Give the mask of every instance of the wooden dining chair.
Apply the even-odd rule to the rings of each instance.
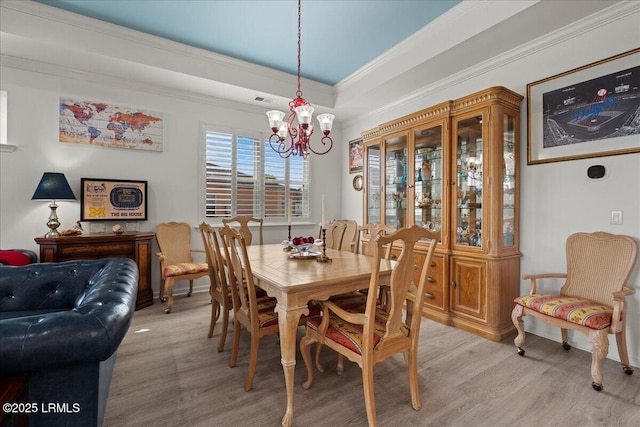
[[[246,245],[249,246],[253,243],[253,235],[250,229],[250,225],[258,226],[258,244],[262,245],[264,244],[263,233],[263,218],[258,218],[247,216],[236,216],[229,218],[223,218],[222,221],[223,225],[228,226],[233,226],[239,228],[240,232],[244,235]]]
[[[249,366],[249,370],[244,387],[245,391],[251,391],[257,363],[259,342],[262,337],[269,335],[277,334],[279,330],[278,315],[275,311],[276,299],[268,296],[258,296],[255,283],[246,249],[245,236],[238,230],[231,227],[223,227],[219,229],[227,262],[228,279],[231,286],[234,324],[234,336],[232,352],[229,366],[233,368],[236,364],[239,350],[240,338],[242,326],[251,333],[251,342]],[[308,315],[302,316],[300,320],[301,325],[305,323],[307,318],[319,316],[320,312],[318,306],[311,306]]]
[[[156,225],[155,234],[160,251],[156,255],[160,261],[161,284],[158,298],[163,302],[167,301],[164,297],[165,289],[168,295],[168,300],[165,313],[170,313],[173,306],[173,286],[177,280],[189,280],[190,285],[187,296],[191,296],[193,289],[193,280],[209,275],[209,265],[205,262],[195,262],[192,253],[204,253],[205,250],[191,249],[191,226],[184,222],[169,222]]]
[[[394,229],[382,223],[369,223],[358,227],[356,246],[356,253],[360,253],[369,256],[373,256],[374,250],[376,245],[375,238],[379,235],[384,235],[392,233]]]
[[[308,378],[303,383],[303,388],[307,389],[311,386],[313,378],[313,370],[309,345],[316,343],[327,346],[361,366],[365,404],[369,426],[377,426],[373,377],[373,366],[394,354],[400,353],[405,355],[408,365],[412,407],[418,411],[421,407],[417,369],[418,345],[425,285],[436,241],[430,239],[426,258],[417,284],[413,281],[416,263],[414,248],[416,243],[429,236],[429,232],[420,226],[415,225],[410,228],[402,229],[390,235],[377,237],[373,258],[374,266],[371,277],[366,304],[363,311],[360,306],[344,309],[329,300],[321,302],[322,316],[308,319],[306,323],[306,333],[300,343],[300,349],[306,366]],[[386,252],[385,246],[396,244],[400,251],[388,283],[390,290],[390,301],[387,307],[378,305],[377,295],[380,284],[379,266]],[[324,372],[324,367],[316,360],[316,367],[320,372]]]
[[[626,285],[638,255],[638,245],[631,237],[600,232],[594,233],[576,233],[569,236],[566,242],[567,273],[554,273],[523,275],[523,280],[531,280],[531,289],[529,295],[519,297],[515,299],[515,307],[512,313],[512,320],[518,332],[514,342],[520,355],[524,356],[525,333],[522,318],[528,314],[546,323],[561,328],[562,345],[565,350],[572,348],[568,343],[568,329],[579,331],[587,336],[592,345],[592,361],[591,365],[592,387],[597,391],[603,390],[602,362],[607,356],[609,344],[608,334],[614,334],[623,371],[630,376],[634,371],[629,365],[625,334],[627,315],[625,311],[625,297],[634,294],[636,290]],[[538,279],[565,279],[564,284],[558,293],[544,294],[538,292]]]
[[[216,323],[222,314],[222,329],[218,348],[218,352],[223,351],[228,330],[229,318],[229,314],[233,306],[231,289],[228,284],[225,268],[225,264],[224,255],[220,246],[216,230],[210,224],[203,222],[199,227],[207,256],[207,260],[209,267],[209,274],[211,283],[209,292],[211,297],[212,306],[210,324],[208,334],[209,339],[213,336]]]
[[[341,223],[345,226],[341,243],[339,249],[348,251],[356,253],[356,250],[358,229],[358,225],[355,220],[345,219],[335,221]]]
[[[338,221],[332,221],[328,226],[325,232],[325,242],[326,248],[335,249],[340,250],[342,243],[346,226],[347,225],[343,223]],[[320,227],[319,234],[319,239],[323,239],[322,232],[322,227]]]

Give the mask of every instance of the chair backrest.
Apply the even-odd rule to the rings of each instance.
[[[228,297],[227,292],[227,288],[226,273],[224,265],[223,256],[218,240],[216,231],[210,224],[203,222],[199,227],[203,242],[209,267],[209,275],[212,288],[223,295]]]
[[[240,231],[232,227],[227,226],[219,229],[227,262],[228,279],[231,285],[234,314],[239,321],[250,322],[253,327],[258,328],[258,312],[256,290],[251,268],[246,249],[245,237]]]
[[[181,263],[189,263],[193,262],[191,250],[191,227],[188,223],[182,222],[170,222],[166,223],[161,223],[156,226],[155,233],[159,248],[164,257],[164,261],[165,265],[171,265]]]
[[[334,249],[340,249],[342,244],[344,233],[346,228],[346,224],[338,221],[333,221],[326,230],[325,235],[325,243],[327,248]],[[322,228],[320,228],[320,233],[319,238],[322,238]]]
[[[336,220],[337,223],[341,223],[345,225],[345,228],[343,234],[342,241],[340,246],[340,250],[344,250],[354,252],[356,252],[357,241],[358,225],[355,220],[346,219]]]
[[[253,243],[253,236],[251,231],[249,227],[251,222],[259,226],[258,236],[258,240],[260,245],[264,244],[263,235],[263,219],[247,216],[237,216],[229,218],[223,218],[222,221],[223,225],[228,225],[235,226],[234,222],[238,224],[239,230],[243,235],[245,239],[245,244],[248,246]]]
[[[567,261],[567,280],[561,290],[562,294],[591,300],[609,306],[613,306],[613,292],[620,291],[628,279],[637,259],[638,247],[636,242],[628,236],[610,234],[603,232],[593,233],[576,233],[569,236],[566,243]]]
[[[375,239],[379,235],[386,235],[392,233],[394,229],[381,223],[369,223],[362,226],[358,227],[358,234],[356,246],[360,245],[358,252],[368,256],[373,256],[376,243]]]
[[[436,243],[435,239],[428,240],[429,244],[427,254],[422,269],[419,280],[414,284],[414,274],[416,263],[414,252],[415,244],[425,238],[429,238],[433,235],[422,227],[415,225],[409,228],[405,228],[385,236],[379,235],[375,238],[376,244],[374,248],[374,265],[368,293],[365,318],[375,319],[376,309],[380,309],[377,303],[378,289],[381,283],[379,273],[381,261],[387,252],[386,248],[394,244],[400,251],[389,280],[384,282],[390,289],[388,296],[389,300],[386,306],[388,320],[385,325],[375,325],[371,322],[365,322],[363,333],[363,354],[368,351],[373,351],[373,336],[375,328],[384,327],[385,331],[375,350],[380,356],[397,352],[399,348],[406,348],[410,341],[412,345],[417,345],[419,334],[424,293],[432,256]]]

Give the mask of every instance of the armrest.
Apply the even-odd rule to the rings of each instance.
[[[541,274],[526,274],[522,276],[522,280],[531,280],[531,289],[529,295],[535,294],[537,291],[537,279],[552,278],[566,278],[568,274],[564,273],[545,273]]]
[[[49,313],[40,313],[29,316],[3,319],[0,324],[0,376],[12,375],[20,372],[41,370],[53,367],[104,361],[117,350],[129,327],[133,314],[137,292],[138,270],[135,262],[129,259],[113,259],[106,263],[105,267],[88,281],[88,287],[84,294],[78,298],[75,307],[68,310]]]
[[[364,313],[352,313],[342,309],[334,303],[330,301],[324,301],[320,303],[323,307],[323,313],[324,311],[324,307],[331,311],[339,317],[344,320],[351,323],[364,325]]]
[[[636,293],[635,289],[627,286],[623,286],[623,288],[621,291],[617,291],[613,293],[614,300],[617,301],[624,301],[624,297],[632,295]]]

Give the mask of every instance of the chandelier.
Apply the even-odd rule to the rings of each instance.
[[[314,109],[309,102],[302,97],[300,72],[301,66],[301,0],[298,0],[298,28],[297,87],[296,98],[289,102],[290,116],[284,121],[286,113],[275,110],[267,112],[270,127],[273,133],[269,139],[270,147],[284,158],[296,155],[307,158],[310,153],[322,155],[330,151],[333,145],[333,141],[329,136],[334,118],[334,114],[321,114],[317,117],[323,136],[321,140],[322,146],[316,150],[311,147],[311,137],[314,131],[312,121]]]

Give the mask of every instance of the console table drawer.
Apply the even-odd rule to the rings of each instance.
[[[62,245],[58,247],[57,257],[58,261],[78,259],[95,259],[111,257],[131,257],[135,255],[135,245],[131,242],[117,242],[113,243],[104,243],[97,245]]]

